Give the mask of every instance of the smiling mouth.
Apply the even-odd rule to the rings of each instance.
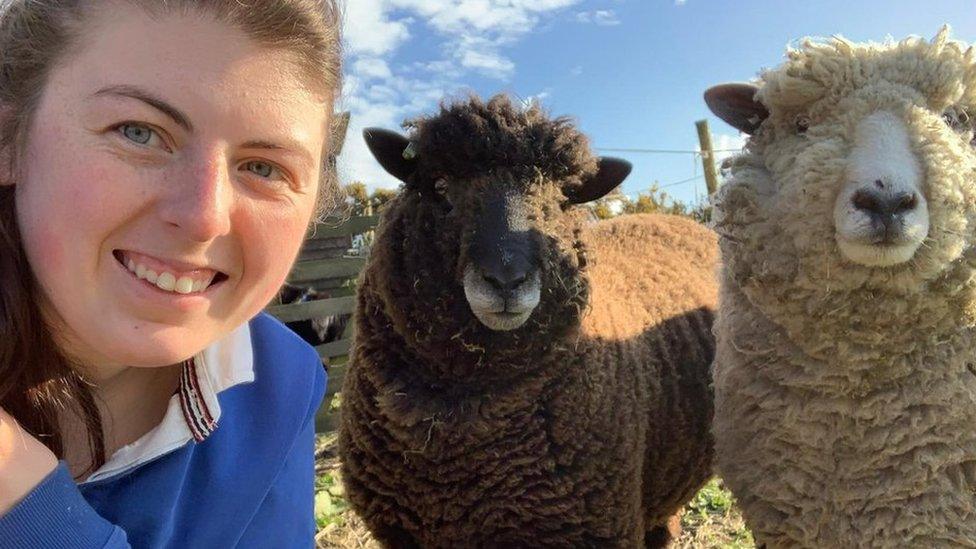
[[[163,291],[181,295],[200,294],[212,287],[228,279],[227,275],[219,271],[208,269],[195,269],[191,271],[182,272],[165,267],[161,262],[147,256],[123,250],[114,250],[113,255],[118,263],[137,278]]]

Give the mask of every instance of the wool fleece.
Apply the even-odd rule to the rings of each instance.
[[[781,66],[760,74],[750,105],[718,100],[716,113],[752,135],[743,154],[731,161],[729,178],[716,199],[714,227],[719,234],[723,262],[717,335],[715,434],[718,472],[736,495],[759,546],[778,547],[976,547],[976,224],[976,153],[972,120],[976,115],[976,65],[972,48],[951,39],[945,28],[931,42],[913,37],[897,43],[859,44],[842,39],[803,42]]]
[[[715,353],[711,328],[717,296],[715,235],[702,225],[676,216],[634,215],[592,222],[567,198],[584,192],[598,165],[584,136],[568,120],[549,118],[539,107],[522,108],[501,95],[484,104],[477,98],[443,107],[439,114],[420,120],[411,136],[417,164],[404,189],[385,209],[359,288],[355,318],[357,334],[343,388],[340,439],[344,483],[350,503],[382,544],[396,548],[663,547],[674,534],[675,516],[711,474],[712,443],[709,431],[712,408],[710,366]],[[504,331],[490,329],[474,313],[465,286],[477,249],[480,214],[500,187],[509,201],[522,202],[521,224],[538,254],[539,302],[524,325]]]

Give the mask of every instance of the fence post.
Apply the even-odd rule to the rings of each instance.
[[[718,184],[718,179],[715,164],[715,157],[712,145],[710,133],[707,121],[703,119],[696,122],[696,126],[700,144],[701,153],[704,175],[708,194],[711,195],[716,192]]]

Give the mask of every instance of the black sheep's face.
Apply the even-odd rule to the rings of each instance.
[[[440,250],[451,287],[461,289],[470,312],[485,327],[495,332],[510,332],[523,327],[534,316],[568,315],[567,306],[576,314],[582,286],[579,256],[580,249],[575,229],[579,226],[579,215],[571,206],[600,198],[620,184],[630,171],[630,164],[616,159],[599,159],[599,171],[587,180],[568,187],[539,175],[498,168],[472,177],[453,177],[449,174],[427,174],[419,160],[402,153],[409,146],[406,138],[391,132],[367,129],[366,137],[372,151],[387,171],[405,182],[419,208],[429,212],[440,240],[447,249]],[[550,324],[538,317],[539,324]]]

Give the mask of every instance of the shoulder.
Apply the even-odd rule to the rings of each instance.
[[[249,322],[249,326],[256,360],[259,354],[284,357],[301,360],[307,367],[310,363],[321,362],[313,347],[303,340],[278,320],[269,314],[262,312]]]
[[[252,388],[256,397],[261,399],[262,409],[268,409],[276,404],[306,414],[306,418],[313,417],[324,394],[327,379],[325,369],[315,349],[296,335],[278,320],[266,313],[261,313],[249,322],[253,355],[253,363],[255,379]]]

